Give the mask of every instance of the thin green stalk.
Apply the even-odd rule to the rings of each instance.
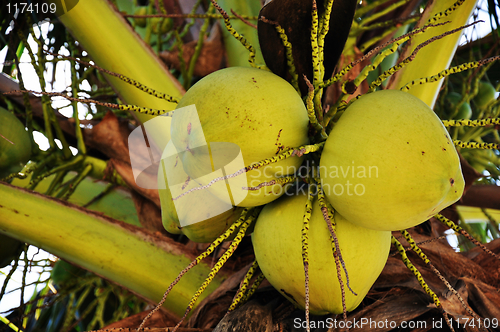
[[[223,38],[227,55],[228,66],[250,66],[248,59],[249,51],[227,31],[227,29],[223,28],[222,33]],[[217,2],[227,13],[231,13],[232,8],[238,15],[247,16],[258,16],[261,6],[261,0],[249,0],[245,1],[237,0],[218,0]],[[257,29],[249,26],[245,23],[238,19],[232,19],[231,22],[232,27],[240,34],[244,36],[249,43],[254,47],[256,54],[256,65],[265,64],[260,49],[259,42],[257,33]]]
[[[189,67],[187,73],[187,80],[184,85],[187,90],[191,85],[192,78],[197,61],[201,53],[202,48],[206,33],[209,27],[210,19],[204,19],[204,23],[199,32],[199,36],[195,50],[190,60]],[[211,5],[207,13],[215,13],[215,7]]]
[[[40,38],[36,38],[33,27],[30,23],[30,33],[35,41],[37,45],[37,50],[36,59],[33,52],[29,46],[29,44],[25,46],[30,55],[32,64],[36,71],[39,81],[40,86],[42,91],[46,91],[46,84],[45,79],[43,73],[45,70],[45,65],[46,61],[43,52],[44,42],[42,34],[40,32]],[[55,131],[57,138],[61,141],[63,155],[65,159],[70,158],[72,154],[69,148],[69,144],[67,142],[62,130],[59,125],[57,121],[53,110],[50,102],[50,98],[45,95],[42,99],[42,106],[46,109],[46,113],[48,117],[50,123],[53,127]]]
[[[78,111],[78,103],[75,101],[72,102],[73,112],[73,118],[75,122],[75,136],[77,140],[77,148],[80,153],[84,155],[87,153],[82,131],[80,125],[80,121]],[[73,96],[78,96],[78,82],[76,70],[75,66],[76,62],[74,61],[70,61],[71,67],[70,65],[71,71],[71,79],[72,85],[71,87]],[[70,55],[75,57],[75,47],[74,43],[70,42],[69,45]],[[67,40],[72,40],[68,32],[67,34]]]
[[[16,332],[23,332],[23,330],[19,328],[15,325],[7,318],[1,315],[0,316],[0,321],[7,325],[9,328]]]

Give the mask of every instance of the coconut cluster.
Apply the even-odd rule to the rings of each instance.
[[[302,99],[288,82],[267,71],[249,68],[227,68],[206,76],[192,87],[181,100],[172,119],[171,141],[165,149],[159,175],[163,222],[168,231],[185,234],[194,241],[211,242],[239,218],[243,208],[264,206],[257,219],[252,237],[257,262],[269,282],[286,297],[300,307],[305,307],[303,248],[302,238],[304,219],[309,222],[308,232],[310,311],[316,314],[343,312],[341,285],[350,288],[344,295],[346,310],[351,311],[358,306],[383,269],[389,253],[392,231],[405,229],[420,224],[459,199],[465,189],[459,158],[449,134],[439,119],[425,103],[405,92],[390,90],[379,91],[362,96],[348,107],[330,132],[322,150],[307,156],[279,157],[291,149],[320,142],[309,142],[309,117]],[[345,268],[339,281],[328,222],[334,225],[338,250]],[[331,218],[326,216],[316,197],[308,209],[309,197],[307,193],[313,187],[326,196]],[[307,163],[306,174],[300,171]],[[309,185],[300,182],[308,178]]]
[[[243,208],[264,205],[282,196],[290,185],[270,184],[285,176],[292,176],[303,162],[303,157],[290,158],[219,181],[217,179],[236,172],[247,166],[275,156],[287,149],[308,144],[308,115],[301,98],[288,82],[268,71],[250,68],[232,68],[217,71],[203,78],[189,89],[178,104],[171,123],[171,141],[164,151],[158,177],[162,207],[162,218],[165,228],[172,232],[182,232],[195,242],[211,242],[229,227],[240,215]],[[205,186],[204,190],[196,190]]]

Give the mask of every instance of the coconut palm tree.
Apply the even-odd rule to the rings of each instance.
[[[474,23],[461,40],[461,33],[479,11],[479,1],[465,0],[292,1],[288,0],[150,1],[132,0],[32,1],[25,4],[9,0],[0,12],[1,46],[4,51],[0,106],[18,118],[27,130],[13,134],[3,117],[0,123],[0,171],[10,167],[0,183],[0,209],[1,261],[5,275],[0,301],[15,270],[27,271],[31,265],[52,273],[50,278],[39,278],[33,298],[2,318],[6,329],[65,331],[121,327],[179,327],[178,331],[343,331],[347,328],[396,330],[497,330],[500,304],[498,266],[500,248],[498,223],[499,137],[497,133],[499,104],[496,93],[499,89],[497,31],[471,42],[470,38],[483,23]],[[319,159],[323,142],[350,102],[376,89],[404,89],[430,106],[443,122],[456,145],[466,186],[461,199],[426,221],[405,231],[393,231],[391,251],[384,269],[359,306],[351,312],[313,316],[298,308],[258,272],[250,235],[237,237],[231,242],[218,238],[213,244],[193,242],[187,227],[166,223],[167,209],[157,177],[162,153],[170,140],[170,113],[182,97],[198,80],[226,67],[257,67],[270,71],[288,81],[302,97],[309,116],[309,160]],[[28,248],[40,248],[58,257],[58,261],[28,259]],[[485,8],[498,27],[498,4],[491,0]],[[254,223],[261,208],[244,212],[248,222]],[[48,139],[48,148],[42,150],[34,138],[41,134]],[[10,161],[21,148],[29,157]],[[297,176],[291,180],[297,186],[306,186]],[[30,140],[16,143],[26,132]],[[285,156],[287,147],[276,152]]]

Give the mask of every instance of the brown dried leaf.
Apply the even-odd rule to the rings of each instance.
[[[138,186],[134,177],[131,166],[127,163],[123,161],[115,159],[110,159],[107,164],[107,169],[105,170],[106,178],[113,176],[113,172],[116,171],[120,175],[130,188],[139,193],[146,198],[150,200],[159,208],[161,208],[158,191],[157,189],[146,189],[140,186]],[[156,179],[153,174],[148,174],[152,178],[149,180],[153,183],[156,183]]]
[[[224,55],[224,49],[219,24],[214,24],[209,38],[205,39],[202,46],[201,52],[196,62],[193,74],[196,76],[203,77],[221,68]],[[171,52],[165,50],[159,54],[161,59],[169,66],[179,70],[181,65],[179,58],[179,50],[177,49]],[[194,53],[198,41],[195,40],[182,45],[183,58],[186,66],[188,66]]]
[[[199,304],[193,313],[187,325],[189,327],[212,328],[217,325],[224,316],[229,307],[242,279],[243,279],[250,265],[233,274],[226,280],[212,293]]]
[[[496,258],[487,253],[480,248],[476,247],[464,254],[471,259],[476,263],[485,269],[495,282],[489,284],[495,287],[500,287],[500,261]],[[496,239],[485,245],[489,250],[498,255],[500,255],[500,239]]]
[[[447,313],[455,317],[460,316],[466,316],[470,317],[470,315],[466,309],[465,309],[460,301],[456,295],[452,291],[448,290],[443,293],[440,297],[440,301]],[[468,300],[468,293],[467,286],[463,280],[459,279],[456,283],[452,285],[453,287],[461,297],[466,304]]]
[[[139,331],[137,328],[116,328],[104,329],[89,331],[90,332],[172,332],[174,329],[174,327],[163,327],[161,328],[144,328]],[[176,330],[178,332],[212,332],[212,330],[210,329],[187,328],[186,328],[181,327]]]
[[[160,232],[168,236],[172,236],[165,229],[163,226],[161,216],[161,209],[155,205],[152,201],[145,198],[137,192],[132,191],[132,196],[136,210],[138,215],[139,221],[143,227],[149,230],[156,232]]]
[[[153,328],[151,327],[163,328],[166,326],[175,326],[179,320],[179,318],[165,310],[159,310],[154,313],[148,320],[145,325],[145,328]],[[117,322],[111,324],[103,328],[103,330],[126,328],[134,329],[138,327],[142,322],[145,317],[149,314],[150,310],[146,310],[148,311],[141,312],[123,319]]]
[[[267,306],[260,304],[258,300],[251,300],[246,303],[238,310],[233,311],[223,318],[213,331],[214,332],[250,331],[255,332],[273,332],[273,327],[272,310]]]
[[[478,264],[468,258],[464,255],[456,252],[449,246],[439,241],[433,241],[418,245],[436,268],[451,284],[460,277],[470,277],[484,282],[490,284],[495,282],[494,278]],[[402,262],[398,253],[390,257],[386,266],[381,275],[375,284],[376,287],[402,286],[409,287],[408,282],[413,284],[412,288],[420,290],[420,286],[411,272],[403,272],[406,268]],[[430,286],[444,291],[445,287],[441,281],[423,261],[411,250],[406,253],[412,262],[420,271]],[[432,240],[432,238],[411,232],[412,237],[417,243]],[[405,240],[401,238],[400,242],[405,245]],[[396,236],[400,238],[403,236]]]
[[[371,63],[371,59],[366,59],[353,67],[346,76],[345,75],[343,80],[330,86],[326,89],[324,105],[334,105],[340,97],[342,92],[341,88],[343,83],[347,81],[351,81],[355,79],[366,65]],[[355,48],[353,57],[346,57],[345,55],[341,55],[338,68],[341,69],[351,63],[363,57],[363,55],[356,46]],[[357,89],[352,92],[347,101],[351,100],[357,96],[364,93],[368,91],[369,85],[365,79]]]
[[[472,185],[464,195],[461,199],[460,204],[470,206],[485,208],[496,209],[500,209],[500,186],[492,185]]]
[[[361,319],[371,319],[372,322],[396,322],[398,326],[402,321],[409,321],[422,315],[432,309],[429,305],[429,299],[423,294],[419,292],[408,292],[398,288],[394,288],[376,295],[380,298],[373,303],[359,310],[352,314],[348,315],[348,321],[361,323]],[[335,332],[346,331],[346,329],[336,328],[332,328],[327,332]],[[388,328],[377,328],[376,331],[391,331],[392,329],[389,324]],[[366,329],[369,326],[363,325]]]
[[[499,290],[496,288],[481,282],[477,282],[476,280],[468,278],[463,278],[467,285],[467,289],[469,293],[469,303],[473,308],[475,312],[477,312],[480,317],[487,318],[500,318],[500,297]]]
[[[267,3],[260,11],[259,18],[264,17],[270,21],[277,22],[285,31],[288,40],[292,45],[292,51],[294,62],[299,79],[299,86],[303,95],[307,94],[308,88],[303,78],[304,74],[312,82],[312,49],[310,40],[312,4],[312,0],[274,0]],[[336,0],[333,4],[329,25],[330,29],[325,39],[324,50],[324,55],[325,78],[330,78],[341,54],[351,26],[357,0]],[[287,66],[285,48],[273,24],[258,20],[258,30],[259,42],[265,62],[272,72],[290,81]],[[316,0],[319,16],[325,11],[324,2]]]

